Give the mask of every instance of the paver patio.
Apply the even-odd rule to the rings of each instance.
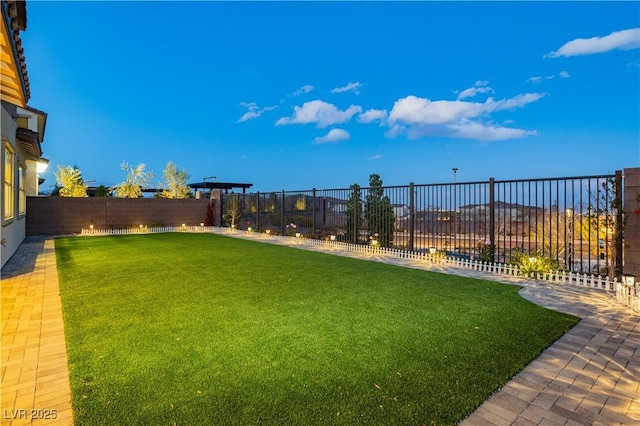
[[[64,329],[53,239],[40,238],[27,238],[2,270],[2,296],[1,401],[3,425],[50,424],[68,425],[73,423],[73,414],[71,405],[69,377]]]
[[[612,295],[593,290],[553,285],[511,277],[501,277],[474,271],[449,268],[403,259],[397,259],[331,250],[337,254],[393,263],[405,266],[513,283],[523,286],[520,294],[527,299],[546,307],[579,316],[583,320],[555,343],[461,423],[465,426],[482,425],[631,425],[640,424],[640,315],[616,302]],[[65,341],[53,238],[31,237],[26,239],[13,257],[2,270],[2,405],[2,425],[34,424],[69,425],[73,422]],[[318,250],[316,246],[297,243],[298,248]],[[56,419],[32,419],[31,415],[52,417],[54,409]],[[287,243],[280,239],[270,238],[268,242]]]

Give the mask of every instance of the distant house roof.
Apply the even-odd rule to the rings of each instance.
[[[508,203],[503,201],[497,200],[494,204],[495,208],[512,209],[523,209],[536,210],[541,208],[535,206],[530,206],[514,203]],[[488,202],[483,204],[470,204],[462,206],[459,209],[463,210],[464,209],[487,208],[491,207],[489,202]]]
[[[239,183],[217,182],[199,182],[197,183],[192,183],[188,184],[188,186],[197,190],[200,189],[223,189],[228,192],[231,189],[238,188],[242,188],[244,194],[247,188],[254,186],[250,183]]]

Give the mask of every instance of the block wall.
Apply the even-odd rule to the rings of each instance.
[[[637,200],[640,195],[640,168],[624,169],[624,199],[623,203],[625,212],[626,223],[624,231],[624,263],[623,272],[626,274],[632,274],[636,276],[636,281],[640,281],[640,202]]]
[[[27,197],[27,210],[26,235],[57,235],[76,234],[92,225],[97,229],[124,228],[143,225],[161,224],[165,226],[179,226],[183,224],[190,226],[197,226],[205,220],[209,199],[167,199],[145,198],[133,199],[93,197],[87,198],[44,197]]]

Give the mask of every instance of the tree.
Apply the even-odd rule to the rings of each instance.
[[[362,211],[361,188],[356,182],[350,186],[351,193],[347,201],[346,210],[346,239],[348,242],[357,243],[359,238],[360,230],[362,226]]]
[[[96,192],[95,196],[98,197],[108,197],[109,195],[109,190],[106,186],[102,185],[100,185],[100,186],[96,188]]]
[[[604,240],[604,251],[609,253],[607,257],[603,252],[605,259],[605,267],[603,271],[606,272],[611,279],[622,274],[621,265],[618,260],[619,255],[618,250],[622,245],[622,230],[625,226],[624,219],[622,215],[623,209],[621,196],[621,191],[617,186],[622,184],[615,178],[610,178],[601,183],[594,193],[590,194],[591,203],[588,207],[588,215],[591,228],[597,230],[599,240]]]
[[[123,198],[140,198],[143,194],[141,188],[148,187],[150,182],[153,177],[153,173],[145,171],[145,164],[141,163],[137,166],[133,167],[125,162],[121,162],[121,169],[127,173],[125,180],[112,188],[116,197]]]
[[[393,241],[395,218],[389,197],[384,195],[384,190],[382,186],[382,181],[379,175],[374,173],[370,175],[369,183],[370,187],[365,200],[364,214],[370,234],[378,234],[376,238],[380,246],[385,247],[390,247]]]
[[[204,221],[204,225],[207,226],[213,226],[214,224],[214,220],[212,203],[210,201],[207,206],[206,216]]]
[[[236,228],[239,220],[241,217],[241,213],[240,199],[238,194],[232,193],[226,203],[226,209],[223,218],[227,223],[230,228]]]
[[[191,190],[186,182],[191,176],[185,171],[178,170],[177,166],[171,162],[168,162],[164,170],[163,175],[166,187],[161,194],[161,198],[167,198],[182,199],[191,197]]]
[[[58,168],[54,174],[57,182],[57,186],[59,189],[59,196],[66,197],[87,197],[87,187],[82,178],[80,169],[76,166],[58,166]]]

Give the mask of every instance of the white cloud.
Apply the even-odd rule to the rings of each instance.
[[[361,123],[370,123],[379,120],[381,125],[386,122],[388,114],[387,110],[370,109],[361,113],[358,117],[357,121]]]
[[[407,129],[405,133],[409,139],[416,139],[424,137],[439,137],[456,138],[486,141],[494,141],[523,138],[524,137],[536,135],[537,132],[523,129],[511,128],[465,119],[457,123],[442,125],[423,125],[413,126]],[[391,130],[387,136],[391,137]]]
[[[472,87],[474,88],[469,88],[464,90],[458,94],[458,100],[461,100],[469,97],[473,97],[479,94],[488,93],[492,93],[495,91],[491,88],[487,87]]]
[[[405,133],[411,139],[427,136],[435,136],[456,137],[480,140],[498,140],[518,138],[536,134],[535,132],[519,129],[514,129],[483,123],[480,119],[488,117],[495,112],[521,108],[540,99],[547,94],[541,93],[525,93],[506,99],[496,101],[492,98],[487,99],[484,103],[457,101],[432,101],[428,99],[411,96],[397,100],[389,115],[389,121],[390,128],[386,135],[391,138]]]
[[[342,129],[336,128],[331,130],[324,136],[315,138],[313,144],[319,144],[332,143],[350,139],[350,134],[346,131]]]
[[[401,122],[407,124],[439,124],[457,121],[465,117],[475,117],[484,114],[483,104],[479,103],[456,101],[432,101],[426,98],[421,98],[411,95],[396,101],[389,115],[389,123],[394,124]]]
[[[277,105],[261,108],[254,102],[247,103],[243,102],[239,104],[245,107],[249,110],[237,120],[237,124],[238,123],[244,122],[248,120],[257,118],[261,116],[265,112],[273,110],[277,108]]]
[[[372,161],[378,160],[383,158],[383,155],[379,154],[375,154],[377,155],[374,155],[368,158],[370,160],[374,160]]]
[[[451,136],[453,137],[486,141],[492,141],[522,138],[528,136],[536,135],[537,132],[514,128],[498,127],[495,126],[463,119],[462,123],[447,125],[447,128],[452,132]]]
[[[587,39],[581,38],[575,39],[566,43],[557,50],[548,54],[544,55],[545,58],[568,57],[572,56],[587,55],[598,53],[602,53],[614,50],[628,50],[640,48],[640,28],[634,28],[613,32],[608,35],[601,37],[594,37]]]
[[[551,80],[555,78],[556,76],[554,75],[544,76],[546,77],[537,76],[531,77],[525,81],[528,83],[539,84],[541,83],[543,79],[546,80]],[[561,78],[565,79],[570,78],[569,72],[565,71],[560,71],[557,76]]]
[[[331,93],[341,93],[349,91],[351,91],[357,95],[358,93],[359,95],[359,90],[363,85],[362,83],[358,82],[349,82],[346,86],[335,88],[331,90]]]
[[[537,101],[541,99],[546,96],[546,93],[526,93],[515,96],[511,98],[498,101],[494,101],[491,97],[485,103],[486,109],[486,113],[497,111],[510,110],[517,108],[521,108],[529,104]]]
[[[248,111],[240,117],[237,121],[237,123],[240,123],[252,119],[260,117],[260,114],[254,111]]]
[[[473,87],[466,89],[459,93],[457,99],[460,100],[471,97],[473,97],[479,94],[488,93],[493,93],[494,89],[488,86],[488,81],[481,80],[475,82]]]
[[[386,132],[385,131],[385,136],[389,137],[390,138],[394,138],[398,136],[403,135],[408,133],[408,128],[405,126],[399,125],[395,124],[397,125],[392,125],[390,129]]]
[[[314,88],[314,86],[310,85],[304,85],[295,91],[287,95],[287,97],[295,97],[311,92]]]
[[[293,115],[290,117],[283,117],[277,120],[275,125],[304,124],[315,123],[317,127],[322,128],[335,124],[343,123],[349,121],[352,116],[362,111],[362,107],[355,105],[351,105],[345,110],[341,111],[335,105],[319,100],[315,100],[305,103],[301,106],[295,106]]]

